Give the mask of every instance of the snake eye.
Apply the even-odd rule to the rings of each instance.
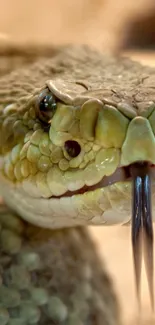
[[[57,107],[56,100],[56,99],[50,91],[46,89],[46,90],[42,92],[39,96],[37,104],[38,114],[39,114],[39,118],[45,122],[49,123],[51,120],[56,110],[56,105]]]
[[[68,154],[71,158],[77,157],[80,153],[81,152],[81,148],[78,142],[77,141],[69,140],[65,142],[65,149]]]

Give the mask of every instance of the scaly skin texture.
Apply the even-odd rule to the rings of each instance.
[[[26,210],[21,214],[22,218],[16,214],[18,204],[15,203],[14,212],[1,203],[0,214],[0,325],[28,325],[32,324],[45,325],[120,325],[119,308],[110,278],[108,275],[104,266],[100,261],[97,255],[95,246],[90,237],[88,230],[83,227],[61,229],[55,230],[36,227],[39,222],[35,222],[36,226],[32,225],[33,220],[28,223],[23,220]],[[13,114],[15,113],[17,122],[21,106],[19,103],[23,103],[22,97],[25,96],[24,102],[26,105],[30,97],[36,89],[38,81],[44,88],[44,82],[49,68],[41,69],[42,63],[46,61],[49,54],[37,64],[39,69],[36,76],[32,75],[36,68],[29,68],[30,63],[36,60],[36,51],[30,53],[13,50],[2,53],[0,71],[1,78],[0,87],[1,117],[4,122],[3,113],[7,104],[15,103]],[[5,200],[9,199],[9,206],[11,206],[10,201],[12,195],[9,191],[16,179],[8,178],[9,183],[6,183],[6,173],[4,178],[3,166],[2,168],[1,183],[1,194]],[[3,140],[4,130],[0,121],[0,143],[1,159],[12,151],[12,143],[10,136],[4,144]],[[23,134],[21,134],[13,145],[20,144],[20,151],[23,143]],[[57,73],[61,70],[57,64],[53,62],[53,73]],[[22,65],[24,65],[23,75],[16,69]],[[46,53],[39,52],[38,56],[42,56]],[[9,132],[13,129],[5,126]],[[52,59],[47,66],[51,67]],[[39,76],[44,79],[39,81]],[[8,184],[8,188],[2,188]],[[66,210],[66,221],[68,214]],[[36,210],[35,215],[39,214]],[[15,71],[10,74],[13,69]],[[61,223],[57,226],[61,227]],[[70,222],[66,225],[70,226]],[[43,226],[46,226],[43,221]],[[62,73],[64,69],[62,66]]]
[[[1,139],[0,148],[2,157],[1,162],[1,175],[2,195],[11,208],[16,209],[21,216],[28,221],[44,227],[58,228],[78,225],[122,223],[128,222],[130,214],[131,188],[130,182],[117,182],[118,176],[112,185],[107,184],[105,177],[113,174],[121,166],[126,166],[139,160],[148,160],[155,164],[154,109],[154,69],[144,67],[127,59],[108,57],[86,47],[75,48],[70,47],[62,49],[50,59],[38,58],[37,62],[31,65],[27,61],[25,69],[15,71],[0,79],[0,100],[1,110],[0,125]],[[40,116],[39,101],[46,88],[55,98],[57,105],[55,112],[51,113],[51,117],[47,125]],[[72,157],[66,152],[65,141],[76,141],[80,147],[80,152],[76,157]],[[105,184],[95,185],[101,181],[104,176]],[[85,192],[90,186],[96,186],[89,191]],[[82,195],[73,195],[80,191]]]
[[[16,69],[0,78],[0,151],[1,155],[0,192],[8,206],[24,219],[25,223],[10,215],[6,217],[2,211],[1,223],[3,228],[1,233],[2,261],[6,262],[3,268],[3,273],[9,274],[2,277],[2,315],[3,323],[12,324],[12,318],[21,319],[27,324],[38,323],[42,325],[49,324],[49,319],[60,324],[119,324],[117,305],[107,278],[102,276],[96,262],[95,249],[90,242],[84,229],[74,228],[63,230],[63,228],[95,224],[128,223],[130,213],[131,183],[124,177],[120,179],[120,173],[125,170],[120,168],[140,160],[148,160],[155,164],[154,111],[155,94],[154,89],[155,73],[153,69],[145,68],[126,59],[107,57],[87,47],[70,47],[62,49],[50,59],[39,54],[35,64],[23,58],[24,68],[18,70],[15,61],[10,61]],[[81,273],[82,268],[85,263],[89,265],[92,275],[89,285]],[[45,95],[51,96],[53,103],[49,110],[42,111],[41,103]],[[7,291],[15,290],[10,296],[15,295],[18,305],[9,307]],[[31,258],[41,264],[42,269],[31,271]],[[45,306],[41,307],[39,297],[36,293],[37,286],[42,290],[40,294]],[[25,278],[27,273],[28,289],[23,288],[23,282],[18,274]],[[71,303],[73,291],[77,304]],[[85,282],[86,288],[82,294],[81,284]],[[51,311],[53,304],[58,311]],[[85,298],[81,308],[81,297]],[[96,307],[96,300],[102,309]],[[0,74],[7,73],[4,68]],[[28,300],[23,308],[24,299]],[[63,246],[62,255],[58,256]],[[113,173],[115,178],[109,178]],[[34,300],[34,306],[29,303]],[[98,300],[94,291],[98,293]]]
[[[68,229],[58,230],[54,230],[38,228],[24,222],[18,217],[7,209],[3,205],[0,210],[0,225],[1,229],[0,238],[0,268],[1,272],[0,283],[0,324],[17,325],[27,325],[31,324],[46,325],[58,324],[63,325],[111,325],[120,324],[117,304],[110,280],[105,270],[102,270],[101,264],[96,255],[94,246],[86,229],[77,227]]]

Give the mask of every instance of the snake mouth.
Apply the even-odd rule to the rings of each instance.
[[[84,194],[87,192],[94,191],[100,188],[106,187],[118,182],[122,182],[131,181],[131,175],[129,167],[118,167],[113,174],[109,176],[105,176],[97,183],[91,186],[84,185],[83,187],[77,190],[73,191],[68,191],[59,197],[70,197],[74,195]],[[52,198],[60,198],[57,196],[52,196]]]
[[[100,188],[107,187],[113,184],[120,182],[131,182],[133,177],[132,173],[132,169],[131,166],[133,165],[128,165],[130,166],[125,166],[119,167],[116,169],[114,173],[109,176],[104,176],[100,181],[95,184],[91,186],[84,185],[83,187],[77,190],[73,191],[68,191],[62,195],[60,196],[53,196],[50,198],[52,198],[70,197],[74,195],[85,194],[86,192],[93,191],[94,191]],[[155,178],[155,165],[147,163],[150,169],[150,172],[153,178]],[[140,165],[141,167],[143,163],[139,163]]]

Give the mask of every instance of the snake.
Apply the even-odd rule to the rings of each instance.
[[[0,216],[1,233],[0,242],[0,266],[2,270],[0,292],[0,323],[10,325],[45,324],[81,325],[120,324],[118,303],[110,278],[97,255],[95,246],[90,237],[88,226],[93,225],[105,226],[119,224],[124,225],[132,224],[132,239],[137,291],[139,293],[141,265],[143,246],[151,298],[153,305],[153,237],[151,196],[155,195],[154,169],[155,159],[155,69],[144,66],[127,58],[103,53],[88,46],[61,46],[54,51],[27,53],[16,53],[16,57],[10,50],[8,57],[3,53],[6,63],[2,60],[0,75],[0,194],[6,204],[1,205]]]

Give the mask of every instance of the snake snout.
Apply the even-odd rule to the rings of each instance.
[[[139,116],[137,116],[130,122],[125,139],[125,140],[122,146],[121,165],[129,165],[138,162],[143,161],[141,162],[147,161],[152,162],[150,163],[155,164],[155,137],[151,126],[149,120],[143,117]]]

